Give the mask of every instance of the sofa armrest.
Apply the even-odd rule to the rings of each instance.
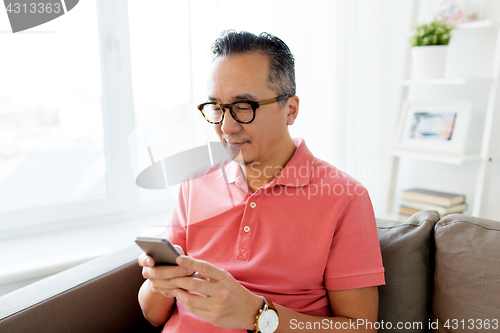
[[[57,274],[0,297],[0,332],[140,332],[157,332],[161,330],[150,325],[144,318],[137,299],[138,291],[144,280],[137,262],[141,250],[134,245],[108,255],[103,256]]]

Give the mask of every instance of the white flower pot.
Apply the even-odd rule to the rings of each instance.
[[[412,73],[411,75],[412,79],[428,79],[443,78],[444,76],[446,61],[447,49],[447,45],[436,45],[432,46],[426,46],[412,47]]]

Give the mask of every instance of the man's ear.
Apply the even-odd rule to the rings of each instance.
[[[298,115],[299,109],[299,100],[298,96],[292,96],[288,99],[286,108],[287,116],[287,125],[292,125],[295,121]]]

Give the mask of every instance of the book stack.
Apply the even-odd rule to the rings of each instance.
[[[403,191],[399,215],[399,219],[406,219],[412,215],[422,210],[436,210],[440,215],[442,217],[449,214],[462,213],[467,208],[467,204],[465,202],[465,195],[459,194],[449,193],[418,188],[414,188]]]

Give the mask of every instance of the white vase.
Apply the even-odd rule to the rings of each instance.
[[[444,76],[446,61],[447,49],[447,45],[435,45],[431,46],[426,46],[412,47],[412,71],[411,75],[412,79],[430,79],[443,78]]]

